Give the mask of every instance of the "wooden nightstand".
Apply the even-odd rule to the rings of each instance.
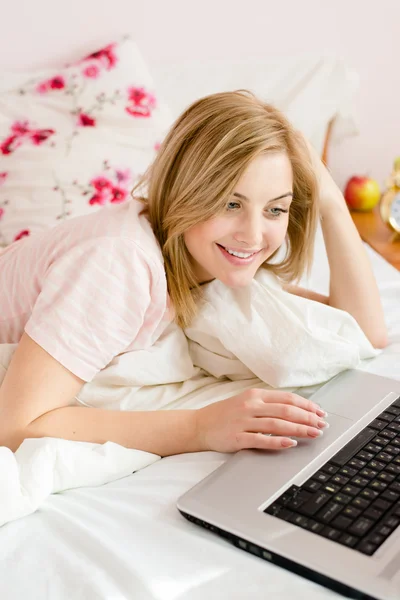
[[[393,241],[393,233],[388,226],[384,224],[380,216],[379,209],[378,205],[372,212],[350,211],[350,213],[362,239],[384,258],[396,268],[400,271],[400,239]]]

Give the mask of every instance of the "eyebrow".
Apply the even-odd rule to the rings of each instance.
[[[284,194],[268,201],[267,204],[269,204],[273,202],[289,196],[293,197],[293,192],[288,192]],[[249,198],[237,192],[234,192],[233,195],[234,196],[239,198],[245,201],[250,202]]]

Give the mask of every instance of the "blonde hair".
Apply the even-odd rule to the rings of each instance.
[[[292,165],[294,184],[286,241],[287,251],[283,260],[275,264],[269,262],[276,252],[261,266],[273,272],[285,282],[298,281],[304,272],[311,267],[317,218],[317,184],[307,146],[302,137],[280,111],[271,105],[262,101],[246,89],[209,95],[191,104],[176,121],[165,138],[153,163],[132,190],[132,196],[146,205],[145,210],[163,254],[169,294],[175,310],[177,324],[185,329],[195,315],[202,290],[193,273],[190,255],[184,243],[184,232],[191,227],[214,217],[221,212],[250,161],[260,154],[280,151],[286,153]],[[146,190],[146,196],[134,194],[144,186]]]

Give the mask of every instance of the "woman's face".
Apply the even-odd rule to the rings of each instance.
[[[216,278],[231,288],[248,286],[258,269],[284,242],[288,226],[289,210],[292,199],[293,175],[289,157],[283,151],[258,156],[251,162],[237,184],[222,213],[207,221],[196,225],[187,230],[184,235],[185,244],[191,256],[194,270],[199,284]],[[232,256],[231,252],[240,253],[240,257]]]

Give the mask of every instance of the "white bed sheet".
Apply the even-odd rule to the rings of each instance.
[[[176,510],[177,498],[227,459],[229,455],[208,452],[168,457],[132,475],[97,488],[82,488],[51,496],[35,514],[5,525],[0,530],[0,598],[10,600],[128,600],[205,600],[269,598],[284,600],[306,597],[310,600],[325,600],[340,596],[309,581],[243,552],[215,536],[186,521]],[[391,342],[380,356],[365,363],[363,369],[400,380],[400,274],[372,250],[367,248],[382,295]],[[314,268],[308,284],[319,292],[327,291],[329,281],[326,256],[319,230]],[[319,386],[300,391],[306,396]]]

